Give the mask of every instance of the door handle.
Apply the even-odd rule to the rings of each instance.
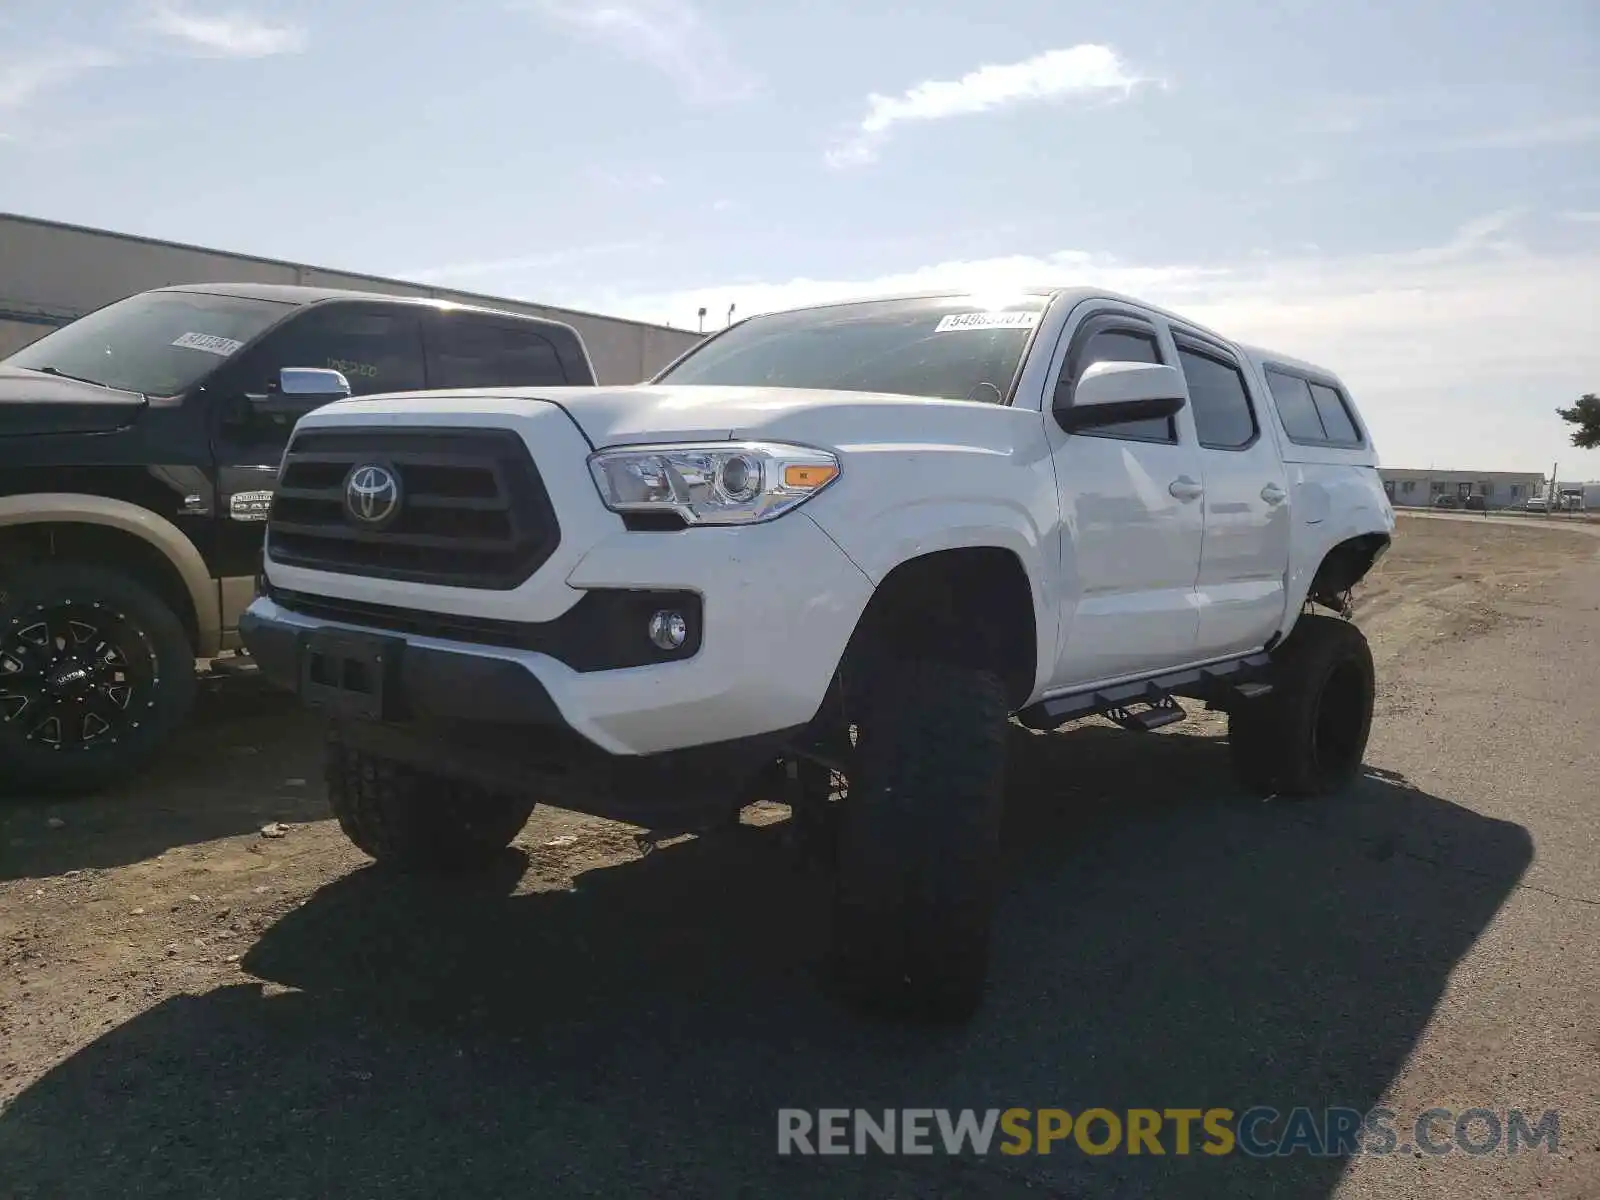
[[[1168,490],[1170,495],[1182,501],[1188,502],[1199,498],[1204,492],[1203,486],[1186,476],[1182,476],[1170,483]]]
[[[1260,493],[1261,498],[1269,505],[1275,506],[1287,499],[1287,492],[1281,487],[1274,483],[1270,483],[1263,487]]]

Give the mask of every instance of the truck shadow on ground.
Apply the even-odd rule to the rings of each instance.
[[[203,684],[192,718],[179,729],[148,771],[102,793],[76,798],[53,799],[21,794],[0,780],[0,880],[45,877],[73,869],[101,869],[143,861],[172,848],[250,832],[271,821],[298,822],[326,819],[328,812],[318,777],[322,768],[321,726],[298,706],[294,697],[253,678],[211,680]],[[47,823],[53,816],[66,824],[54,830]],[[287,787],[291,778],[305,782]]]
[[[278,986],[242,985],[166,1002],[97,1040],[24,1092],[0,1117],[0,1156],[13,1197],[112,1195],[365,1196],[657,1195],[853,1197],[1062,1195],[1327,1196],[1345,1167],[1342,1159],[1181,1156],[1089,1158],[1065,1143],[1047,1157],[779,1158],[778,1107],[1289,1107],[1376,1104],[1428,1021],[1451,971],[1511,892],[1532,857],[1528,832],[1375,773],[1337,801],[1310,807],[1246,802],[1228,782],[1225,745],[1211,738],[1087,728],[1059,736],[1017,735],[1007,833],[1007,883],[988,1007],[964,1030],[926,1030],[863,1021],[837,1006],[815,980],[824,937],[825,883],[786,864],[779,826],[686,843],[581,876],[574,891],[513,893],[527,859],[511,851],[495,876],[460,886],[394,881],[366,868],[330,884],[264,934],[243,965]]]

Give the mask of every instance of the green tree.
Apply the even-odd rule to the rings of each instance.
[[[1572,445],[1582,449],[1600,448],[1600,397],[1593,393],[1586,393],[1571,408],[1557,408],[1557,413],[1564,420],[1577,426],[1571,437]]]

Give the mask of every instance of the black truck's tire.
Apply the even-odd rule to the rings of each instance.
[[[492,792],[468,781],[444,779],[403,764],[355,750],[333,739],[327,750],[326,775],[328,798],[338,822],[349,840],[381,865],[404,872],[427,873],[468,872],[484,868],[504,851],[526,824],[536,804],[532,798]]]
[[[8,571],[0,580],[0,777],[8,789],[64,794],[91,792],[134,775],[142,769],[191,710],[196,692],[195,651],[179,618],[161,598],[138,581],[114,570],[68,562],[43,562]]]
[[[944,1021],[966,1021],[981,1004],[988,971],[990,933],[996,895],[1008,711],[1003,681],[988,672],[934,662],[887,663],[870,688],[859,724],[856,759],[840,819],[833,911],[832,970],[841,992],[862,1007],[895,1016]]]
[[[1274,652],[1267,677],[1274,690],[1259,699],[1241,703],[1231,711],[1229,721],[1230,750],[1236,777],[1247,790],[1258,796],[1310,797],[1336,793],[1350,784],[1360,770],[1370,731],[1375,697],[1375,672],[1370,648],[1360,628],[1342,619],[1316,614],[1302,615],[1280,650]]]

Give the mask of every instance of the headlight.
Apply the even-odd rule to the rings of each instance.
[[[590,469],[605,505],[619,513],[677,513],[687,524],[714,525],[747,524],[770,520],[802,504],[828,486],[841,473],[838,457],[824,450],[783,444],[730,442],[707,445],[670,445],[620,448],[597,452],[589,458]]]

